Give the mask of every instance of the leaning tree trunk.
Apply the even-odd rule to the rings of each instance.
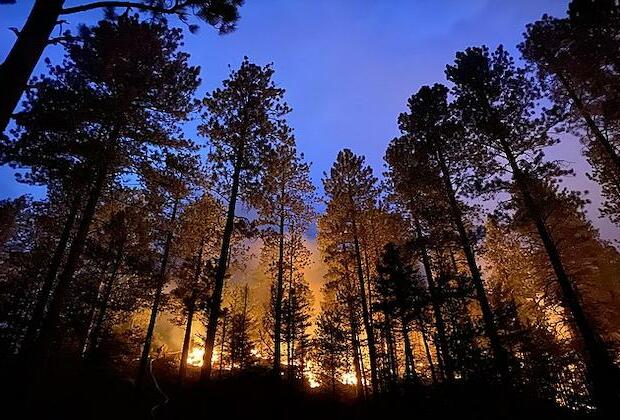
[[[23,92],[27,86],[28,80],[48,43],[49,38],[58,20],[65,0],[36,0],[25,24],[19,33],[17,39],[5,60],[0,66],[0,117],[0,136],[3,134],[20,99]]]
[[[576,93],[569,80],[564,76],[562,72],[557,72],[557,76],[569,97],[585,122],[588,128],[594,136],[598,144],[604,151],[607,156],[612,162],[614,166],[615,178],[620,178],[620,156],[616,149],[596,124],[591,114],[586,108],[578,94]]]
[[[42,323],[40,335],[36,345],[35,362],[31,365],[34,369],[39,371],[36,375],[42,375],[46,369],[47,359],[51,350],[56,330],[59,323],[62,310],[66,297],[69,292],[69,287],[72,281],[84,248],[88,234],[107,176],[107,172],[104,167],[100,167],[97,172],[94,184],[90,192],[75,236],[71,244],[64,269],[58,278],[53,295],[50,300],[48,312]]]
[[[449,350],[448,342],[446,334],[446,328],[441,307],[439,291],[433,277],[431,264],[427,249],[424,243],[424,238],[419,221],[417,219],[414,221],[417,239],[421,242],[420,247],[422,257],[422,261],[428,284],[429,292],[434,316],[437,329],[438,345],[441,355],[437,358],[443,361],[443,367],[445,378],[448,382],[454,382],[454,371],[452,359]]]
[[[69,242],[70,236],[73,229],[82,198],[79,193],[75,193],[62,231],[55,249],[42,287],[37,296],[37,300],[24,338],[21,347],[20,352],[27,361],[29,352],[31,352],[36,341],[38,332],[44,317],[47,304],[50,299],[55,281]]]
[[[275,318],[274,325],[274,352],[273,367],[274,375],[278,378],[280,377],[281,363],[281,338],[282,316],[283,284],[284,258],[284,225],[285,221],[284,212],[284,204],[282,201],[280,208],[279,233],[279,245],[278,268],[276,284],[276,290],[274,314]],[[281,198],[283,201],[283,193]]]
[[[212,372],[212,358],[217,329],[218,320],[220,316],[220,311],[225,275],[226,275],[230,244],[234,227],[234,223],[236,203],[239,189],[242,155],[242,151],[239,151],[235,164],[232,180],[231,192],[229,202],[225,227],[223,233],[222,244],[215,277],[213,294],[211,300],[211,305],[208,318],[207,331],[205,343],[205,350],[203,360],[203,365],[201,371],[201,381],[205,382],[209,380]]]
[[[142,386],[147,369],[152,340],[153,336],[164,286],[166,283],[167,268],[172,241],[174,234],[173,224],[175,224],[179,200],[176,196],[173,206],[172,213],[170,219],[170,224],[166,238],[159,275],[157,281],[154,299],[152,304],[151,313],[140,360],[136,380],[136,389],[140,390]]]
[[[535,225],[557,279],[561,292],[561,298],[563,305],[570,313],[583,342],[585,361],[593,399],[603,414],[610,414],[617,408],[620,391],[618,370],[609,354],[601,337],[594,329],[584,311],[576,291],[565,269],[557,246],[529,189],[529,182],[520,167],[511,149],[505,140],[501,140],[501,145],[513,172],[513,177],[520,192],[528,214]]]
[[[480,305],[483,318],[483,323],[485,332],[490,341],[491,347],[494,357],[497,370],[501,380],[504,384],[508,384],[509,371],[507,354],[500,341],[494,316],[490,306],[481,275],[470,240],[463,221],[463,217],[450,177],[450,173],[447,166],[441,151],[436,150],[437,159],[439,163],[445,190],[449,203],[452,215],[453,222],[457,229],[462,248],[464,253],[471,273],[476,295]]]

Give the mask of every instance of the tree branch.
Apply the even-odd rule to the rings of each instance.
[[[116,8],[120,7],[125,8],[133,8],[145,11],[150,11],[165,14],[175,13],[185,7],[187,3],[181,2],[175,2],[175,5],[169,8],[165,8],[156,6],[153,6],[138,2],[126,1],[99,1],[95,2],[73,7],[66,8],[61,11],[61,15],[73,14],[100,8]]]

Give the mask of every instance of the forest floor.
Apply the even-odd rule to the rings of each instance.
[[[199,386],[191,377],[181,386],[173,375],[160,372],[157,379],[162,390],[169,400],[155,388],[149,379],[142,392],[136,392],[133,381],[108,368],[81,370],[57,364],[53,368],[54,374],[36,387],[39,391],[31,392],[24,398],[22,390],[32,386],[15,376],[15,369],[2,369],[9,375],[2,375],[0,403],[8,415],[0,417],[8,419],[75,420],[126,420],[159,419],[163,420],[234,419],[297,419],[302,420],[345,419],[421,419],[526,419],[533,416],[545,419],[592,419],[596,417],[559,409],[525,397],[508,398],[495,388],[469,384],[449,389],[425,386],[399,389],[376,398],[360,401],[350,395],[352,389],[336,398],[330,393],[307,389],[276,380],[265,371],[253,371],[213,380],[208,386]]]

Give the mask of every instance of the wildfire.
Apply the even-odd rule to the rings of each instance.
[[[205,349],[199,345],[195,345],[192,349],[188,355],[186,362],[190,365],[196,367],[202,367],[204,362],[204,357]],[[214,349],[211,359],[213,364],[214,363],[219,360],[219,353],[218,349]]]
[[[199,367],[203,366],[203,359],[205,351],[204,348],[196,346],[192,349],[187,358],[187,363],[192,366]]]
[[[343,374],[342,373],[340,380],[340,382],[346,385],[356,385],[357,383],[357,379],[355,373],[351,372],[347,372]]]
[[[314,371],[314,366],[313,362],[309,361],[306,366],[304,371],[304,375],[306,378],[310,387],[312,388],[316,388],[320,386],[321,384],[318,380],[318,379]]]

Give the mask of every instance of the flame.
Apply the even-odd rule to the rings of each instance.
[[[311,361],[309,361],[306,366],[304,371],[304,375],[306,378],[311,389],[312,388],[316,388],[320,386],[321,384],[318,380],[313,368],[315,364]]]
[[[194,347],[189,354],[187,358],[187,363],[192,366],[199,367],[203,366],[203,359],[205,351],[204,348],[200,347]]]
[[[357,383],[357,379],[355,373],[351,372],[347,372],[343,374],[342,373],[340,380],[340,382],[346,385],[356,385]]]

